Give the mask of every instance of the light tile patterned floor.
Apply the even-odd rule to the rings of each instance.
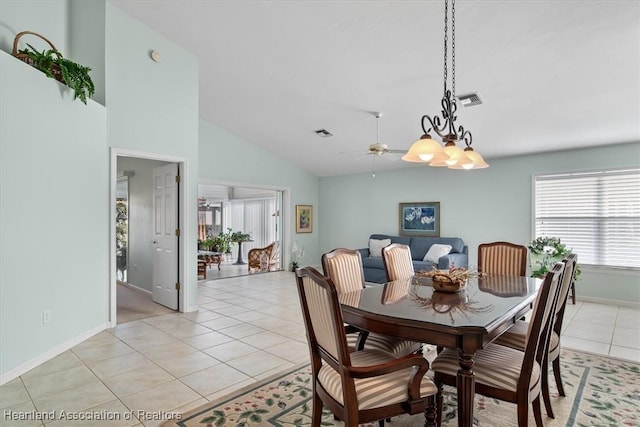
[[[150,417],[188,410],[287,368],[308,360],[308,353],[293,274],[288,271],[199,282],[200,311],[191,313],[172,313],[120,324],[115,328],[101,333],[67,351],[0,388],[0,409],[18,412],[31,411],[91,411],[95,414],[133,414],[134,418],[127,420],[121,415],[119,420],[41,422],[37,421],[12,421],[0,416],[0,426],[69,426],[158,426],[163,420],[139,420],[135,415],[145,414]],[[567,306],[562,343],[566,347],[640,361],[640,309],[580,302]],[[256,289],[264,291],[256,296]]]

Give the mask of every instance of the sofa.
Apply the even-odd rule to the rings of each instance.
[[[429,270],[434,268],[443,269],[448,269],[452,266],[468,268],[468,247],[461,238],[433,237],[421,237],[393,236],[381,234],[371,234],[369,241],[369,247],[358,249],[362,257],[364,271],[365,281],[375,283],[386,283],[386,277],[382,257],[376,255],[379,251],[379,247],[384,244],[383,240],[389,239],[391,243],[397,243],[406,245],[410,247],[413,263],[414,271]],[[437,263],[435,262],[424,260],[425,256],[429,250],[435,244],[452,246],[449,252],[437,258]],[[442,247],[437,247],[433,249],[442,249]],[[374,254],[369,250],[373,248]]]

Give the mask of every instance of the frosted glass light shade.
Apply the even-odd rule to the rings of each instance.
[[[448,167],[451,169],[463,169],[467,170],[474,169],[479,169],[488,168],[489,166],[484,160],[481,155],[474,151],[470,146],[464,149],[465,158],[456,164]]]
[[[408,162],[426,163],[437,157],[440,158],[443,152],[442,146],[427,134],[425,134],[411,146],[407,153],[401,159]]]

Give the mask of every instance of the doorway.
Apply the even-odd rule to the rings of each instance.
[[[221,264],[207,263],[206,268],[199,277],[199,280],[212,280],[251,274],[247,264],[249,251],[254,248],[263,248],[275,242],[277,250],[272,253],[272,259],[268,271],[282,270],[284,263],[282,254],[285,240],[283,223],[284,219],[282,215],[286,189],[254,186],[247,184],[212,182],[201,181],[198,185],[198,235],[200,250],[207,239],[217,236],[221,233],[231,234],[240,233],[246,235],[246,241],[229,245],[228,252],[223,255]]]
[[[116,212],[112,217],[112,237],[110,295],[110,322],[112,326],[123,322],[175,311],[153,301],[154,288],[158,281],[154,279],[154,258],[157,258],[155,243],[158,239],[156,234],[158,223],[155,219],[158,210],[167,213],[164,207],[156,207],[156,185],[159,181],[158,177],[154,177],[154,169],[168,165],[172,165],[184,173],[185,162],[181,159],[159,155],[112,148],[111,179],[112,185],[111,212]],[[171,292],[165,292],[164,298],[169,297],[175,308],[184,310],[186,288],[177,285],[185,282],[184,257],[184,232],[179,237],[177,230],[183,228],[185,199],[181,182],[176,182],[176,192],[171,195],[176,208],[171,232],[175,241],[173,249],[165,254],[162,267],[165,271],[167,264],[171,264]]]

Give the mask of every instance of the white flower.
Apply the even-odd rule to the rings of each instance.
[[[436,219],[432,216],[429,217],[427,216],[421,218],[421,224],[430,224],[434,222],[435,220]]]

